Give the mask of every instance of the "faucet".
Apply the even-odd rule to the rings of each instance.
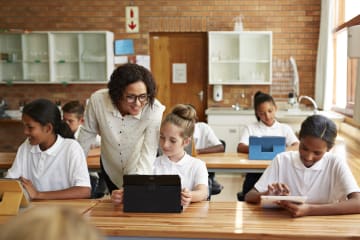
[[[308,96],[300,96],[298,102],[299,103],[300,103],[302,99],[306,99],[310,101],[313,105],[314,110],[314,114],[317,114],[318,112],[318,107],[315,101],[315,100]]]

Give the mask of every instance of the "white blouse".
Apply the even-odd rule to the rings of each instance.
[[[97,134],[101,135],[101,157],[104,169],[112,182],[119,187],[122,187],[124,174],[148,174],[152,173],[153,165],[157,152],[159,137],[159,133],[162,116],[165,108],[159,101],[155,100],[153,106],[146,105],[140,114],[136,116],[128,115],[123,116],[113,104],[107,89],[102,89],[93,93],[86,107],[85,114],[85,120],[78,137],[78,140],[87,154]]]

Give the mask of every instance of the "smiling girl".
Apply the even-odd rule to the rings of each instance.
[[[303,204],[298,204],[287,201],[280,201],[278,204],[289,211],[292,215],[296,217],[308,215],[326,215],[343,214],[360,213],[360,190],[345,160],[334,154],[328,151],[334,146],[337,133],[336,125],[329,119],[320,115],[314,115],[307,118],[302,124],[300,132],[300,142],[299,151],[292,151],[280,153],[275,158],[251,191],[245,197],[246,202],[256,203],[260,202],[260,195],[290,195],[307,196],[307,201]]]
[[[23,110],[22,119],[24,126],[24,133],[27,138],[22,145],[18,149],[14,163],[7,173],[6,178],[19,178],[22,184],[29,194],[32,199],[59,199],[90,198],[90,182],[88,170],[84,153],[81,147],[77,141],[73,139],[73,135],[70,128],[65,122],[61,120],[61,115],[57,106],[49,100],[43,99],[38,99],[26,105]]]
[[[182,192],[181,193],[181,202],[183,206],[190,204],[192,202],[196,202],[206,200],[208,196],[208,174],[206,166],[204,162],[187,154],[184,148],[191,143],[195,125],[196,117],[196,113],[195,109],[188,105],[178,104],[173,109],[170,114],[169,113],[161,123],[160,134],[160,145],[163,155],[155,159],[153,173],[158,175],[169,174],[179,175],[181,179]],[[123,197],[123,189],[118,190],[114,190],[111,197],[114,204],[116,205],[122,203]]]

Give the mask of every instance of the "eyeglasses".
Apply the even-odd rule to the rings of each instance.
[[[140,103],[145,103],[148,99],[149,98],[148,94],[142,94],[138,95],[129,95],[125,96],[127,102],[130,103],[136,103],[138,99]]]

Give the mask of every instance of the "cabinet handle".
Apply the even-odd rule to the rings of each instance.
[[[229,129],[229,132],[232,133],[236,133],[236,129]]]

